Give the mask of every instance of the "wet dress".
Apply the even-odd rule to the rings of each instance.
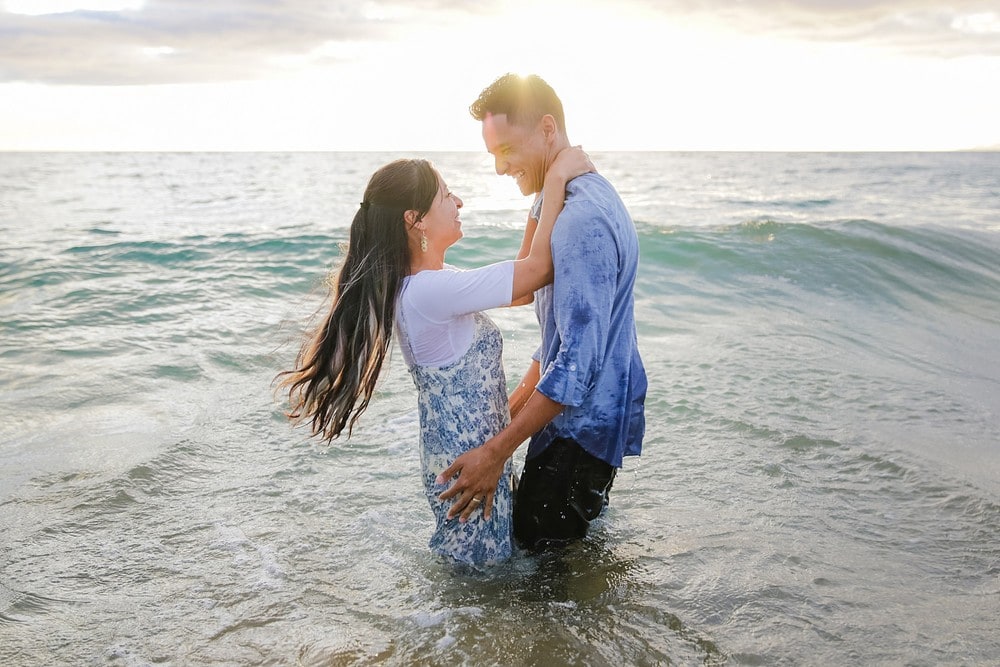
[[[420,465],[426,497],[435,517],[435,528],[429,544],[434,553],[459,562],[479,567],[506,560],[512,552],[511,519],[512,510],[511,461],[507,462],[496,489],[490,521],[483,519],[483,507],[478,507],[465,523],[446,517],[452,501],[441,502],[438,497],[454,480],[438,485],[435,478],[462,453],[483,444],[510,422],[506,382],[502,361],[503,340],[499,329],[481,310],[510,304],[513,269],[509,261],[469,271],[458,271],[449,267],[441,271],[425,271],[407,278],[400,295],[396,319],[397,336],[410,373],[418,391]]]

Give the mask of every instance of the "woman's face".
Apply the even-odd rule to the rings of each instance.
[[[424,231],[429,245],[443,250],[451,246],[463,236],[459,211],[464,204],[460,198],[449,191],[447,185],[438,173],[439,189],[427,214],[423,217]]]

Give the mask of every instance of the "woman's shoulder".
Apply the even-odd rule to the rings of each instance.
[[[427,269],[408,276],[403,280],[402,294],[405,299],[418,299],[423,295],[440,289],[462,270],[447,264],[441,269]]]
[[[460,314],[509,305],[510,299],[514,260],[505,261],[471,269],[463,269],[447,264],[441,269],[427,270],[411,275],[403,282],[402,301],[427,312]]]
[[[510,262],[506,261],[480,267],[470,268],[461,268],[447,263],[440,269],[428,269],[406,277],[403,283],[418,284],[439,284],[451,282],[460,282],[467,279],[472,279],[476,276],[502,270],[501,266]]]
[[[423,270],[405,277],[403,283],[404,287],[420,289],[428,285],[440,284],[443,281],[449,280],[456,273],[462,270],[447,264],[441,269],[429,269]]]
[[[413,281],[414,279],[425,280],[433,280],[449,273],[462,271],[462,269],[446,263],[441,269],[425,269],[413,274],[408,275],[405,280]]]

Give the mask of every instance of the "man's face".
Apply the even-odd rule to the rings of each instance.
[[[522,194],[529,195],[540,192],[543,186],[547,159],[547,146],[540,122],[533,128],[527,128],[508,122],[506,114],[488,115],[482,122],[482,133],[487,150],[494,156],[497,175],[508,175],[515,179]]]

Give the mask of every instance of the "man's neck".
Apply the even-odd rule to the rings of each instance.
[[[571,146],[568,139],[565,135],[561,135],[554,140],[548,152],[545,157],[544,162],[543,175],[548,172],[549,169],[554,162],[561,151]],[[540,194],[541,190],[540,191],[535,194]]]

